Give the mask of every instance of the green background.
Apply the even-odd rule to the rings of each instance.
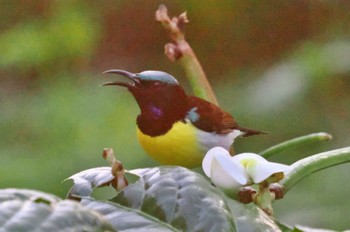
[[[173,74],[190,94],[190,89],[181,66],[168,60],[163,53],[163,47],[170,40],[161,25],[154,20],[154,14],[159,4],[166,3],[171,15],[177,15],[186,10],[190,21],[185,30],[187,38],[200,60],[217,95],[221,107],[233,114],[240,125],[271,132],[268,136],[259,136],[235,140],[236,152],[258,152],[285,140],[310,133],[323,131],[331,133],[334,138],[331,142],[316,143],[272,157],[272,160],[288,164],[308,155],[350,145],[350,5],[348,1],[303,1],[209,0],[204,3],[195,0],[181,1],[128,1],[124,0],[104,1],[20,1],[0,0],[0,188],[15,187],[42,190],[64,197],[70,186],[68,182],[60,182],[78,171],[107,164],[101,157],[103,147],[112,147],[127,169],[158,165],[142,151],[136,139],[135,130],[135,119],[139,110],[131,95],[122,89],[100,87],[101,83],[118,77],[101,75],[103,71],[113,68],[124,69],[135,72],[146,70],[161,70]],[[348,219],[350,202],[349,165],[345,164],[320,172],[307,178],[294,187],[283,199],[274,204],[275,216],[283,222],[292,225],[297,224],[342,230],[350,227]]]

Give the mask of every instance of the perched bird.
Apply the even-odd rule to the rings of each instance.
[[[219,145],[229,151],[235,138],[239,136],[243,137],[265,133],[241,127],[237,124],[232,116],[217,106],[203,99],[193,96],[188,96],[175,78],[167,73],[159,71],[146,71],[139,73],[133,73],[122,70],[109,70],[103,73],[114,74],[118,74],[129,78],[131,82],[110,82],[102,84],[108,86],[114,85],[125,87],[130,91],[139,106],[141,112],[137,118],[137,136],[141,145],[148,154],[156,160],[163,164],[179,165],[191,168],[200,166],[204,156],[209,149]]]

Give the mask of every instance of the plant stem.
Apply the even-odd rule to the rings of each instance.
[[[318,132],[320,133],[314,133],[307,135],[295,138],[281,143],[271,147],[261,152],[259,154],[265,158],[271,157],[271,156],[279,153],[285,150],[307,144],[308,143],[316,141],[326,141],[332,139],[332,137],[330,134],[322,132]]]
[[[186,11],[177,17],[169,18],[168,14],[167,9],[164,5],[160,5],[156,13],[156,20],[161,22],[165,29],[168,31],[173,43],[169,43],[165,45],[165,53],[170,60],[174,62],[178,60],[184,69],[193,91],[194,95],[209,101],[217,105],[218,103],[215,95],[207,78],[203,69],[194,52],[191,47],[185,39],[183,31],[184,25],[189,22],[186,15]]]
[[[207,100],[217,105],[218,105],[218,103],[215,95],[200,64],[194,53],[191,48],[191,52],[186,53],[181,57],[180,61],[184,68],[188,79],[195,95],[202,98]]]
[[[261,209],[270,216],[274,215],[273,214],[272,203],[275,199],[274,194],[270,192],[269,188],[269,184],[266,183],[264,184],[259,185],[259,190],[255,197],[254,202],[254,203],[258,205],[260,209]]]
[[[298,182],[312,173],[316,172],[329,167],[345,163],[350,162],[350,147],[346,147],[339,149],[325,152],[314,155],[300,160],[291,165],[292,170],[286,174],[284,179],[280,183],[284,188],[285,193],[293,186]]]

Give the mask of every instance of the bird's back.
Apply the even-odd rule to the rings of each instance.
[[[198,116],[196,120],[192,120],[192,122],[197,128],[207,132],[214,132],[220,134],[226,134],[231,132],[238,127],[238,125],[232,116],[232,115],[224,111],[219,107],[203,99],[193,96],[189,96],[188,99],[189,108],[194,109],[194,111]]]
[[[239,126],[233,117],[230,113],[226,112],[219,107],[203,99],[193,96],[189,96],[188,98],[189,104],[188,102],[190,108],[195,109],[195,113],[199,116],[195,118],[197,119],[191,121],[197,128],[202,130],[206,132],[214,132],[218,134],[227,134],[231,133],[235,130],[238,130],[242,132],[242,136],[245,137],[252,136],[250,135],[266,134],[266,132],[251,129],[242,127]]]

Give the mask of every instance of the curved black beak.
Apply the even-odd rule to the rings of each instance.
[[[128,82],[121,82],[117,81],[115,82],[111,82],[103,83],[102,86],[109,86],[113,85],[122,86],[130,88],[131,87],[135,87],[135,83],[136,85],[140,84],[140,83],[139,79],[138,79],[136,74],[123,70],[115,69],[111,69],[113,70],[108,70],[102,73],[105,74],[118,74],[126,77],[133,81],[132,83]]]

